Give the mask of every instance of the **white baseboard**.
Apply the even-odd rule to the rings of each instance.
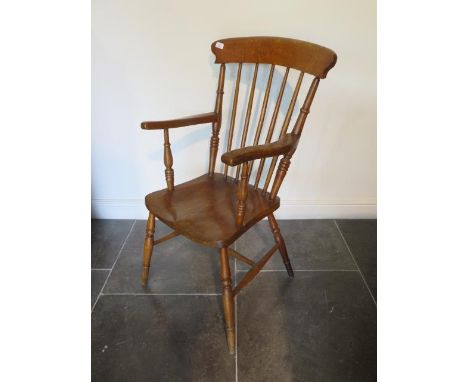
[[[275,212],[275,216],[279,219],[344,219],[348,218],[361,219],[370,218],[375,219],[377,216],[377,206],[375,200],[355,201],[346,201],[332,200],[328,201],[308,200],[286,200],[282,199],[280,209]],[[92,217],[100,219],[147,219],[147,212],[143,199],[92,199]]]

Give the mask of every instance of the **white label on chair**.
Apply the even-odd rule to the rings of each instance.
[[[224,48],[224,44],[220,42],[216,42],[215,45],[216,48],[222,49]]]

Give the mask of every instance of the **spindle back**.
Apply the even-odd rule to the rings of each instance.
[[[222,124],[224,84],[226,75],[226,64],[237,65],[232,104],[228,121],[226,125],[227,131],[226,151],[246,147],[251,122],[252,108],[257,86],[259,67],[265,64],[269,66],[268,79],[264,91],[262,105],[258,115],[255,134],[251,134],[253,146],[272,142],[273,136],[277,139],[282,138],[288,131],[305,75],[311,75],[313,78],[303,102],[291,133],[300,137],[308,113],[320,80],[326,77],[329,70],[335,65],[337,57],[332,50],[312,43],[288,38],[268,37],[244,37],[218,40],[212,43],[211,48],[216,57],[216,63],[221,64],[218,83],[215,110],[219,116],[219,121],[213,124],[213,133],[211,139],[210,148],[209,174],[214,173],[219,140],[219,132]],[[294,152],[289,152],[280,162],[275,180],[270,191],[268,189],[279,157],[274,157],[267,161],[263,158],[258,161],[254,185],[256,189],[260,187],[261,180],[263,180],[262,192],[270,192],[272,197],[276,195],[289,166],[290,160]],[[291,94],[286,112],[279,133],[274,134],[277,122],[291,69],[299,71],[296,84]],[[244,115],[238,116],[238,107],[239,91],[244,68],[248,65],[253,65],[253,73],[251,77]],[[285,67],[282,79],[277,94],[271,97],[272,84],[280,66]],[[237,117],[237,125],[242,126],[238,147],[233,147],[233,143]],[[270,100],[274,101],[274,107],[269,114],[268,131],[263,130]],[[239,164],[232,175],[238,181],[241,168]],[[248,182],[255,165],[254,160],[249,165]],[[228,166],[224,165],[224,176],[230,175]],[[262,174],[266,163],[269,167],[267,173]],[[243,124],[240,123],[243,117]]]

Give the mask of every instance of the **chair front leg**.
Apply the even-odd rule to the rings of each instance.
[[[228,347],[230,354],[235,354],[235,330],[234,307],[234,299],[232,289],[232,285],[230,268],[229,264],[228,249],[222,247],[220,256],[221,270],[221,280],[223,288],[223,297],[222,295],[223,303],[224,313],[226,328],[226,332]]]
[[[273,214],[268,215],[269,224],[275,240],[279,247],[279,250],[289,277],[293,278],[294,274],[288,255],[285,243],[281,233],[277,222]]]
[[[143,286],[146,286],[148,278],[149,270],[154,243],[155,221],[155,217],[150,211],[148,218],[146,228],[146,233],[144,245],[143,270],[141,278]]]

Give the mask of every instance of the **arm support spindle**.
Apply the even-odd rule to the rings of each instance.
[[[173,192],[174,186],[174,170],[172,169],[173,161],[169,138],[169,129],[193,125],[208,123],[213,123],[213,125],[217,124],[220,117],[217,112],[211,112],[209,113],[199,114],[172,120],[141,122],[141,128],[145,130],[164,130],[164,152],[165,176],[168,190]]]
[[[238,200],[237,204],[236,219],[236,225],[242,225],[245,214],[246,208],[246,201],[248,193],[248,178],[249,166],[248,161],[242,164],[241,180],[238,186],[237,195]]]
[[[169,139],[169,135],[168,128],[164,128],[164,163],[166,168],[165,171],[165,175],[166,179],[167,187],[169,191],[173,191],[174,187],[174,170],[172,169],[173,161],[172,153],[171,151]]]

